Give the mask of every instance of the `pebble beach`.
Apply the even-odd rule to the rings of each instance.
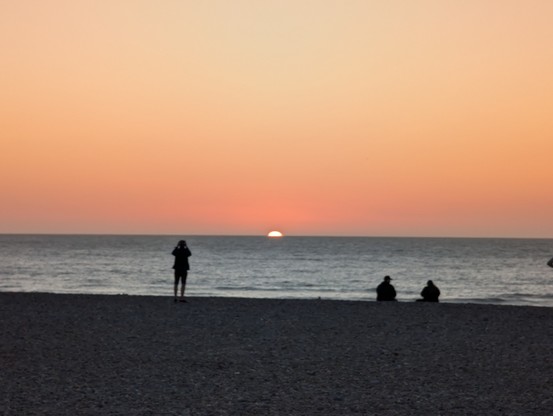
[[[469,304],[295,300],[195,297],[184,303],[174,303],[172,297],[151,296],[89,295],[3,292],[0,297],[0,415],[551,415],[553,407],[553,308]]]

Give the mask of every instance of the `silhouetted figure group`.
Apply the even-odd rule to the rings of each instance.
[[[396,292],[394,286],[389,282],[392,280],[390,276],[385,276],[383,281],[378,285],[376,290],[377,294],[377,301],[396,301]],[[426,285],[423,289],[421,293],[422,299],[418,299],[417,301],[430,302],[439,302],[440,291],[438,287],[434,284],[432,280],[429,280]]]
[[[173,266],[174,272],[174,302],[186,302],[184,295],[188,272],[190,268],[188,259],[192,254],[185,240],[180,240],[171,254],[175,257]],[[396,296],[396,291],[393,285],[390,283],[392,279],[390,276],[386,275],[383,280],[376,288],[377,296],[377,301],[397,301]],[[440,291],[438,287],[434,284],[432,280],[428,280],[426,285],[421,292],[422,299],[417,299],[417,301],[424,302],[439,302]],[[548,266],[553,268],[553,257],[547,263]],[[179,281],[181,285],[180,298],[177,297],[178,293]]]

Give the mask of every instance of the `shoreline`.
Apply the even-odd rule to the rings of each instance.
[[[232,296],[202,295],[194,294],[187,297],[201,299],[257,300],[296,301],[317,301],[340,302],[376,302],[376,292],[373,297],[361,298],[354,298],[312,297],[297,297],[293,296],[283,297],[241,296]],[[513,302],[502,297],[498,298],[455,298],[441,297],[439,304],[464,305],[512,306],[517,307],[544,308],[549,309],[553,309],[553,304],[547,305],[536,303],[518,301]],[[61,292],[27,291],[8,290],[4,291],[0,290],[0,294],[54,295],[69,296],[102,296],[115,297],[119,296],[123,297],[150,298],[164,298],[168,297],[173,298],[170,286],[166,294],[158,294],[146,295],[142,294],[110,293]],[[416,303],[420,297],[406,298],[399,297],[396,302],[404,304]]]
[[[460,303],[389,302],[304,299],[282,299],[191,297],[188,303],[173,303],[172,296],[108,295],[0,292],[0,365],[0,414],[24,414],[249,415],[345,415],[368,414],[391,415],[464,415],[468,414],[507,415],[549,415],[553,402],[550,392],[553,384],[553,311],[549,307]]]

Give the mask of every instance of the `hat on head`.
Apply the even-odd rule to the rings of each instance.
[[[384,277],[385,282],[386,281],[393,280],[390,276],[388,276],[388,275]]]

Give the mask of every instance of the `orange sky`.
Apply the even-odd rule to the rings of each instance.
[[[412,0],[208,0],[28,1],[0,1],[0,153],[0,233],[90,233],[261,234],[276,228],[290,235],[456,236],[553,237],[553,162],[553,16],[553,1],[473,0],[462,1]]]

